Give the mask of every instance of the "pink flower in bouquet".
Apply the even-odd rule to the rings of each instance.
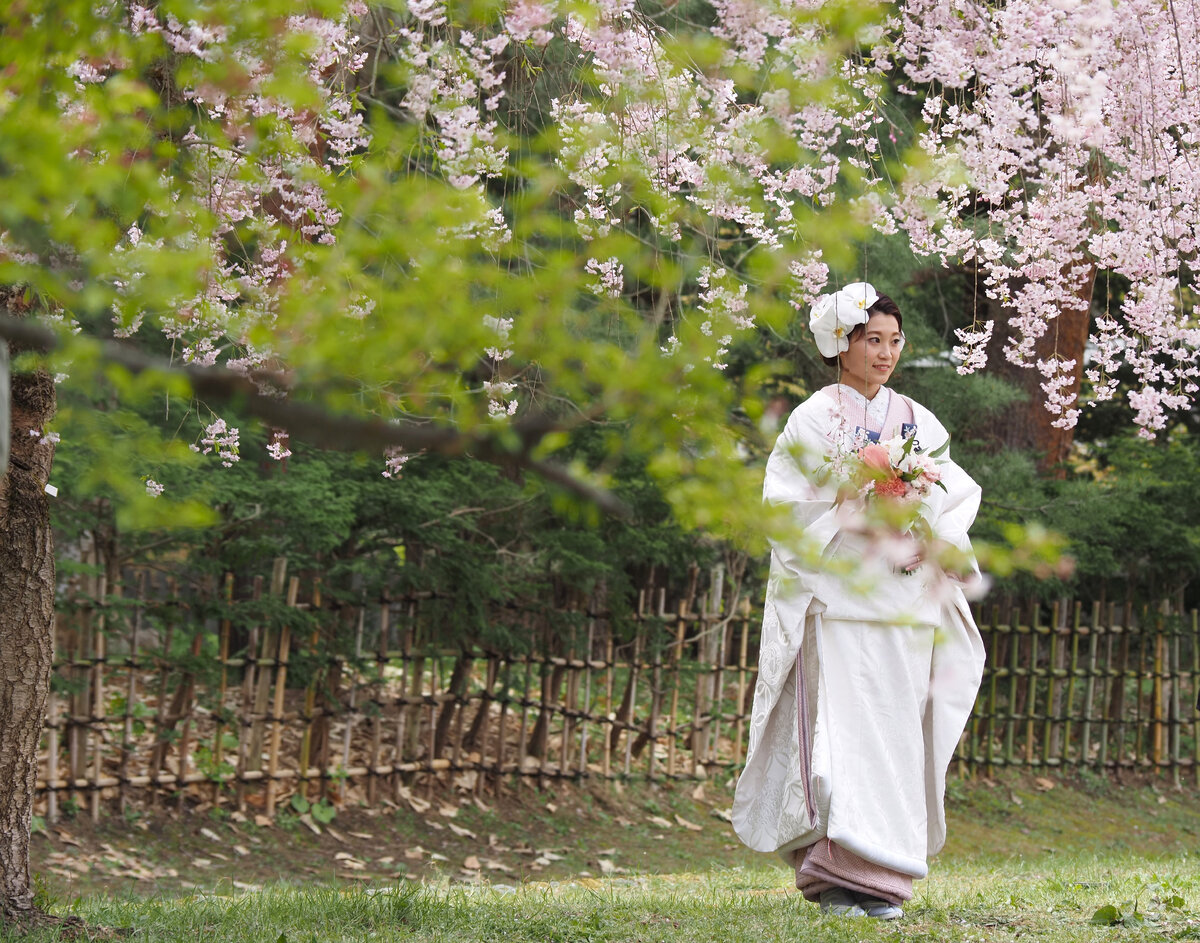
[[[866,467],[880,472],[892,474],[892,466],[888,449],[878,444],[872,443],[860,449],[859,456]]]
[[[907,497],[909,490],[908,484],[898,477],[888,477],[874,482],[874,492],[876,496],[885,498],[900,499]]]

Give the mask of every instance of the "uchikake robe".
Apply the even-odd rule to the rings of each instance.
[[[793,864],[793,852],[826,838],[868,861],[918,879],[927,875],[927,857],[940,851],[945,839],[944,796],[946,771],[973,706],[982,673],[985,650],[962,588],[929,562],[908,573],[883,558],[855,527],[862,519],[861,499],[835,502],[837,480],[820,481],[814,472],[837,448],[853,448],[856,412],[836,386],[816,393],[794,410],[767,463],[763,500],[789,509],[802,539],[773,546],[745,768],[737,784],[732,816],[735,832],[751,849],[779,853]],[[921,510],[934,536],[960,549],[973,561],[967,532],[979,507],[980,489],[949,457],[949,449],[937,459],[945,490],[934,487]],[[929,410],[905,398],[921,449],[933,452],[949,440],[948,432]],[[902,431],[896,422],[881,431],[885,440]]]

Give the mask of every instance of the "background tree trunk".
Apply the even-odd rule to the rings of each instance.
[[[12,377],[12,442],[9,463],[0,480],[0,900],[5,921],[28,924],[37,917],[30,881],[29,848],[33,797],[37,774],[37,758],[52,664],[55,571],[47,495],[44,491],[53,457],[53,443],[41,441],[40,433],[55,411],[55,389],[51,377],[42,372]],[[18,307],[6,296],[0,309]]]
[[[1040,471],[1057,477],[1065,477],[1064,464],[1070,455],[1074,439],[1074,429],[1062,429],[1051,425],[1057,417],[1047,411],[1041,384],[1045,378],[1036,368],[1026,368],[1011,363],[1004,354],[1011,312],[998,302],[981,296],[978,300],[980,321],[994,319],[996,327],[987,351],[988,360],[987,371],[1004,378],[1026,394],[1026,400],[996,414],[987,424],[987,435],[996,447],[1036,451]],[[1067,392],[1078,394],[1082,378],[1084,354],[1090,327],[1090,305],[1095,277],[1088,277],[1079,293],[1083,310],[1063,311],[1035,346],[1035,359],[1047,358],[1055,354],[1066,360],[1075,360],[1075,365]]]

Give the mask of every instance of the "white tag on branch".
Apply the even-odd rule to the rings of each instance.
[[[47,483],[44,487],[44,492],[51,497],[57,497],[58,491],[57,487],[51,484]]]

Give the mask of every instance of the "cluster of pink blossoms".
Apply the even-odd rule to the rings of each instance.
[[[918,248],[949,263],[972,262],[980,268],[985,292],[1010,310],[1006,354],[1012,361],[1040,369],[1048,408],[1063,428],[1074,425],[1079,411],[1071,386],[1082,370],[1097,401],[1114,397],[1122,368],[1135,378],[1127,395],[1144,435],[1165,428],[1171,412],[1190,407],[1200,386],[1200,339],[1195,302],[1187,288],[1200,272],[1200,82],[1200,19],[1194,2],[1162,4],[1156,0],[1018,0],[1001,4],[958,0],[909,0],[900,7],[892,55],[907,75],[915,93],[925,94],[923,150],[934,160],[929,176],[909,178],[892,212]],[[1053,340],[1056,319],[1066,312],[1086,312],[1094,279],[1114,274],[1127,286],[1122,301],[1096,321],[1084,365],[1061,350],[1035,361],[1035,345]],[[983,322],[960,334],[963,371],[981,368],[994,325]]]

